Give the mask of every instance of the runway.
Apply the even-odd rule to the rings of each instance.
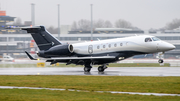
[[[34,67],[30,68],[0,68],[0,75],[87,75],[104,76],[180,76],[180,68],[178,67],[111,67],[107,68],[104,72],[100,73],[98,72],[97,67],[92,68],[90,73],[84,73],[83,68],[84,67],[65,67],[61,68],[53,67],[47,67],[41,68]]]

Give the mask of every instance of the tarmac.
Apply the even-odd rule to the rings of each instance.
[[[104,72],[98,72],[97,67],[93,67],[89,73],[85,73],[83,69],[83,67],[61,67],[63,68],[57,67],[29,67],[27,68],[0,68],[0,75],[86,75],[103,76],[180,76],[180,68],[178,67],[111,67],[107,68]]]

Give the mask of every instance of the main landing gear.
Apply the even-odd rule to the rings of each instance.
[[[86,64],[85,63],[84,72],[90,72],[90,71],[92,67],[90,63]]]
[[[98,67],[98,72],[104,72],[104,71],[107,67],[105,64],[103,65]],[[87,65],[85,65],[84,70],[84,72],[90,72],[92,67],[93,66]]]
[[[104,70],[108,67],[105,65],[101,65],[103,66],[99,66],[98,69],[99,72],[104,72]]]
[[[84,68],[84,72],[90,72],[90,71],[92,67],[93,66],[85,66]]]

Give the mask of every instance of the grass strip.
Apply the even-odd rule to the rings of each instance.
[[[180,97],[174,96],[148,96],[138,95],[120,94],[100,93],[92,92],[80,92],[72,91],[74,92],[68,91],[59,91],[41,90],[21,89],[0,89],[0,101],[122,101],[126,100],[131,101],[167,101],[179,101],[180,99]]]
[[[15,68],[19,68],[32,67],[36,67],[38,65],[34,64],[0,64],[0,68],[13,68],[11,67]]]
[[[0,85],[3,86],[11,86],[28,87],[57,88],[72,89],[79,90],[98,91],[113,91],[132,92],[136,92],[155,93],[163,93],[176,94],[180,94],[180,77],[142,77],[122,76],[70,76],[50,75],[47,76],[43,75],[36,75],[32,76],[26,75],[28,76],[0,76]]]

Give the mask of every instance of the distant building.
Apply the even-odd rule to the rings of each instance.
[[[172,30],[165,30],[164,33],[180,33],[180,27]]]
[[[28,26],[32,24],[29,22],[24,22],[27,24],[23,25],[7,25],[7,23],[14,22],[14,20],[16,17],[7,16],[6,13],[6,11],[0,11],[0,34],[5,34],[20,33],[26,33],[26,31],[24,31],[17,29],[15,29],[9,30],[5,28],[10,27],[8,28],[13,27],[20,27],[27,26],[28,24]]]
[[[32,25],[32,21],[26,21],[25,20],[24,25]]]
[[[95,28],[95,31],[94,29],[93,34],[98,34],[102,33],[111,34],[117,34],[124,33],[129,34],[136,33],[136,34],[140,33],[144,33],[144,31],[139,29],[134,29],[120,28]],[[69,34],[88,34],[92,32],[90,31],[86,31],[80,30],[78,31],[69,31]]]
[[[7,33],[9,31],[5,29],[6,25],[6,23],[13,22],[15,18],[15,17],[6,16],[6,11],[0,11],[0,33],[2,34],[3,33]]]

